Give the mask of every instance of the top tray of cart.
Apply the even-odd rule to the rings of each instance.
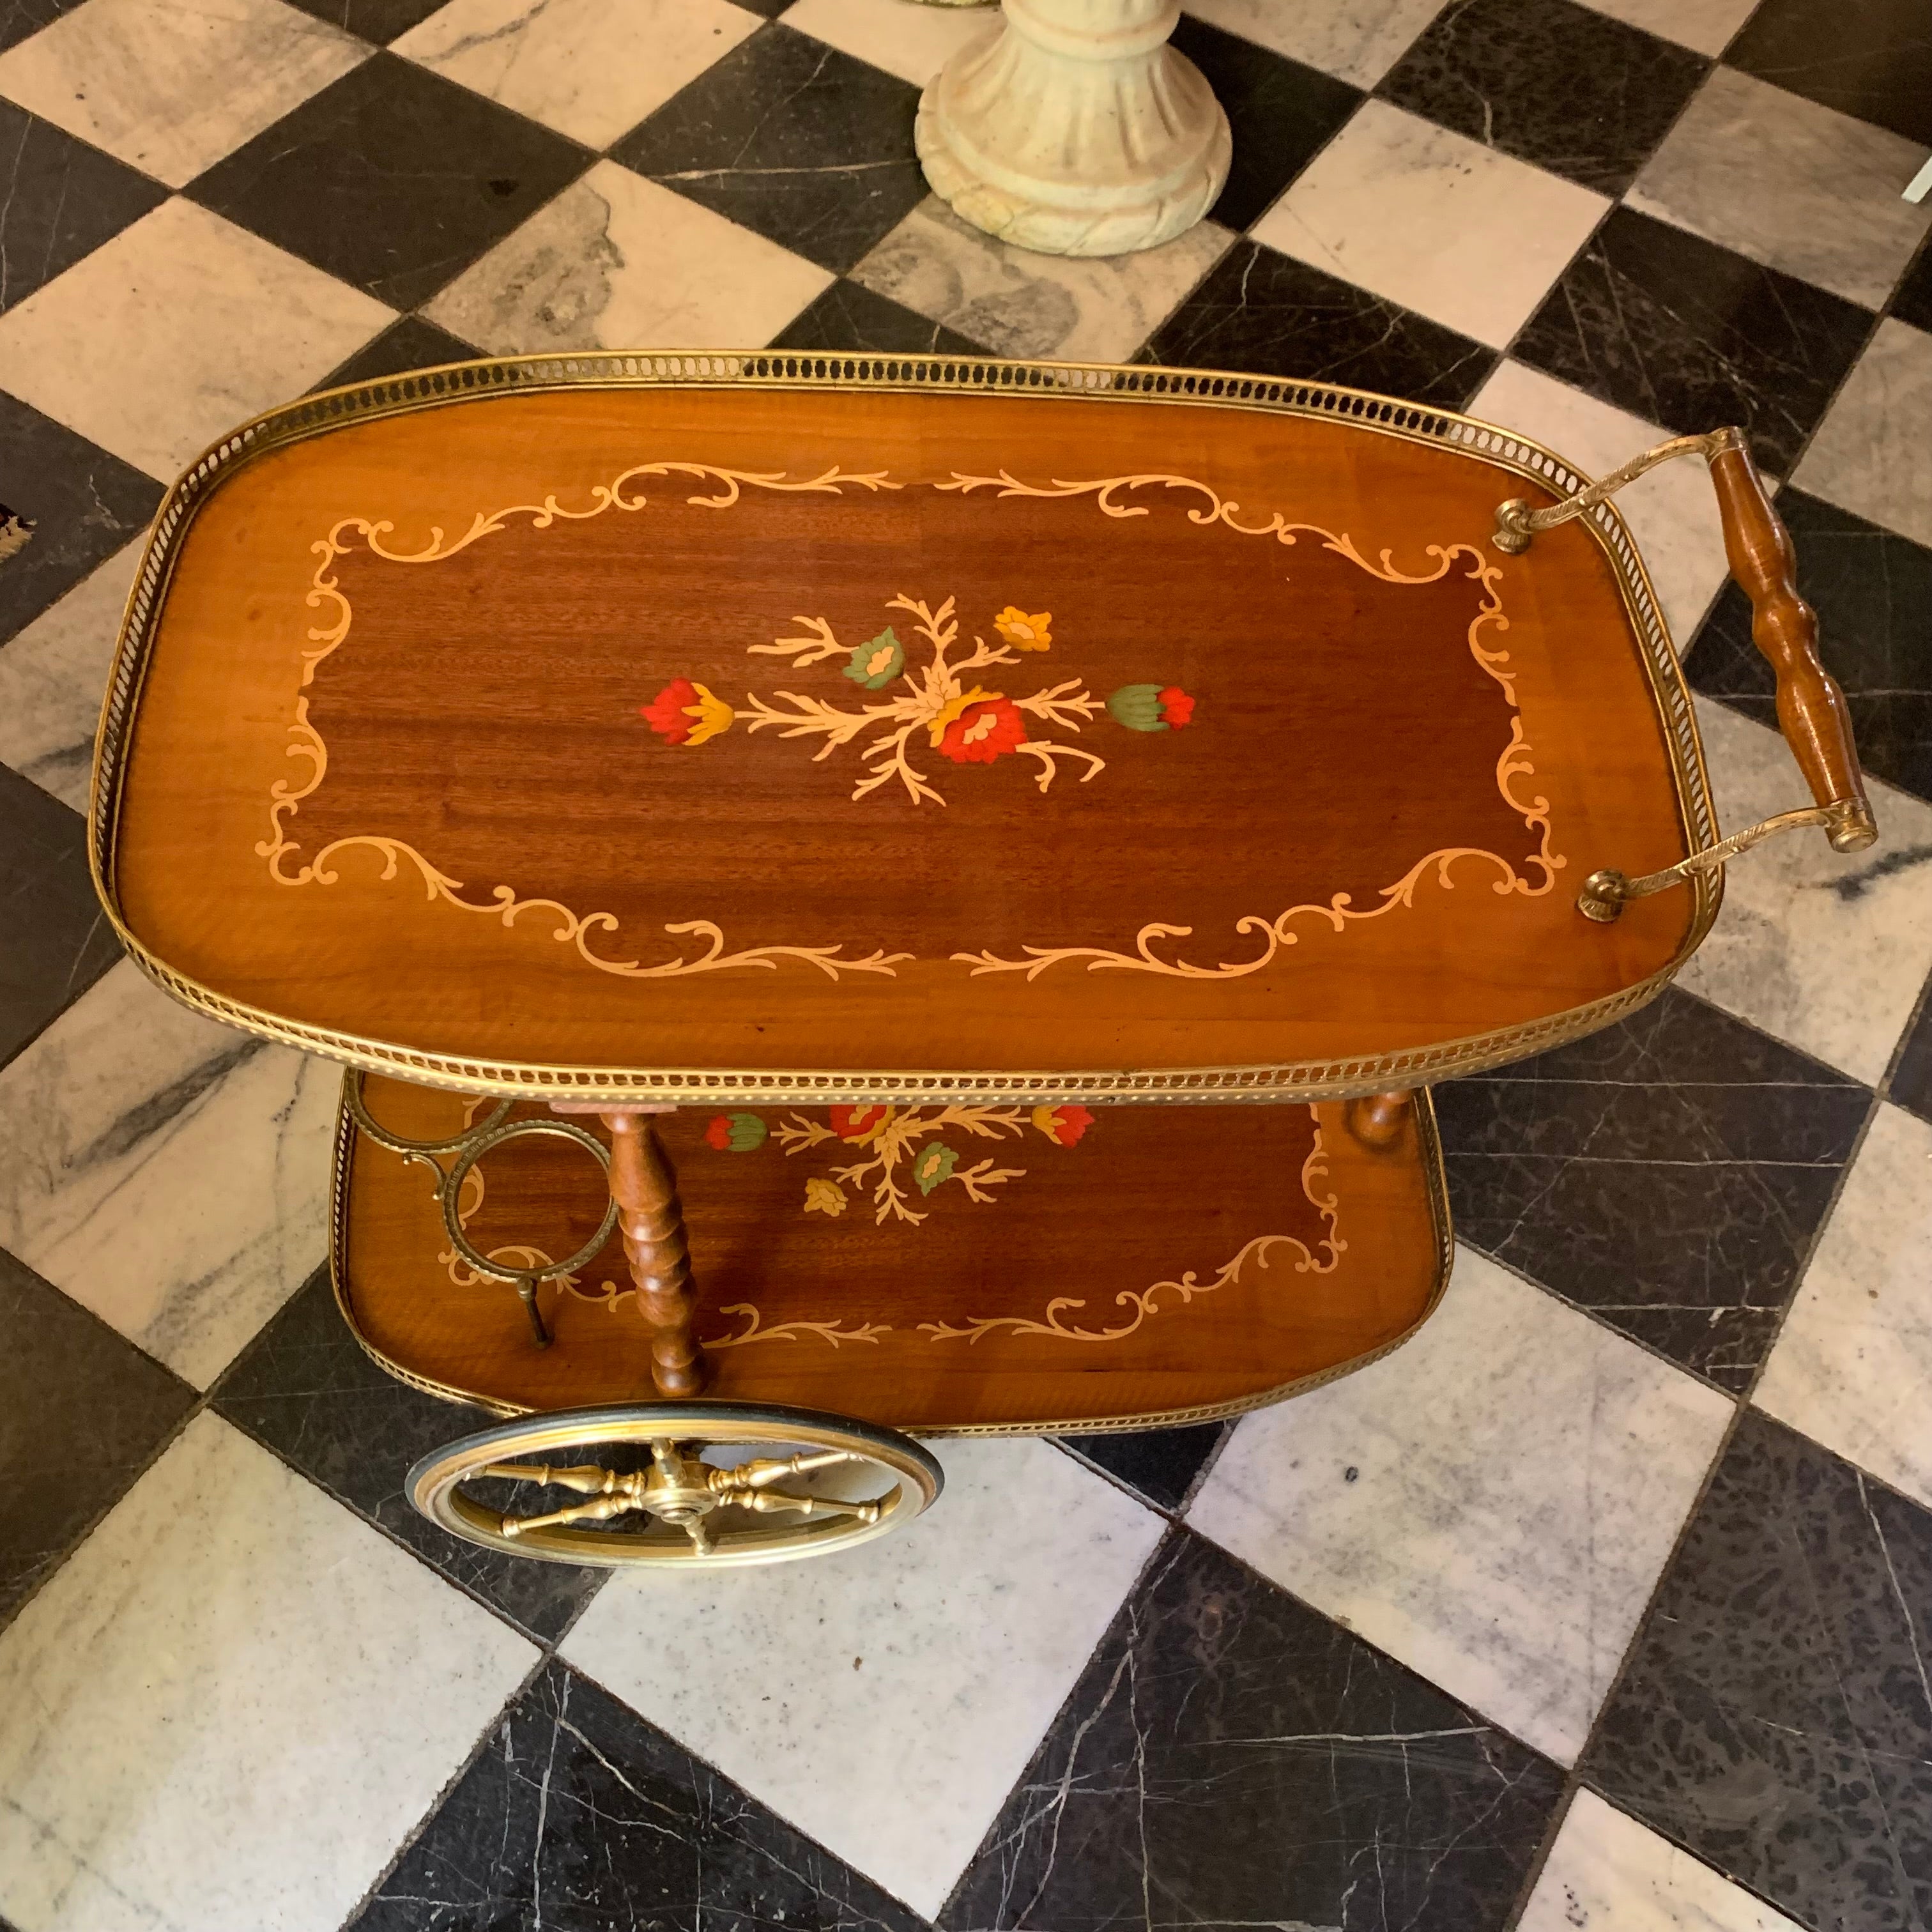
[[[1328,1097],[1411,1084],[1516,1057],[1607,1023],[1661,988],[1708,931],[1720,889],[1714,866],[1604,920],[1579,910],[1586,879],[1672,868],[1718,842],[1692,710],[1642,562],[1612,507],[1599,503],[1513,552],[1496,542],[1499,503],[1552,506],[1586,480],[1534,443],[1454,415],[1318,386],[1160,370],[772,355],[551,358],[476,364],[331,392],[267,416],[209,452],[165,502],[130,607],[101,739],[93,826],[98,881],[134,957],[164,985],[224,1020],[376,1070],[472,1091],[643,1101]],[[1870,836],[1840,702],[1792,624],[1787,553],[1737,439],[1708,454],[1787,700],[1786,722],[1835,844]]]

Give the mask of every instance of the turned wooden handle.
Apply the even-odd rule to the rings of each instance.
[[[1816,615],[1798,592],[1794,548],[1748,450],[1741,439],[1709,457],[1731,575],[1751,602],[1753,640],[1775,673],[1778,714],[1781,729],[1817,805],[1845,806],[1827,829],[1831,844],[1840,852],[1862,850],[1876,841],[1876,826],[1865,793],[1852,728],[1842,692],[1818,657]]]

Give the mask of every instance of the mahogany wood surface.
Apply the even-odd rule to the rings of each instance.
[[[1419,1049],[1560,1017],[1669,970],[1691,936],[1690,893],[1642,901],[1607,926],[1576,912],[1576,883],[1599,866],[1655,870],[1689,849],[1656,698],[1606,555],[1580,522],[1508,558],[1486,546],[1497,505],[1523,481],[1480,457],[1341,422],[1171,402],[880,392],[621,389],[498,396],[352,424],[244,464],[198,509],[166,591],[135,716],[106,885],[137,945],[180,976],[276,1020],[446,1058],[436,1077],[465,1082],[464,1061],[548,1069],[536,1090],[563,1090],[572,1069],[1073,1070],[1261,1066]],[[889,766],[904,705],[932,704],[936,642],[950,626],[960,704],[913,722],[901,748],[927,796]],[[881,714],[841,740],[824,721]]]
[[[1426,1095],[1408,1105],[1388,1145],[1366,1149],[1343,1126],[1343,1107],[780,1108],[681,1111],[658,1120],[687,1208],[697,1334],[713,1370],[707,1395],[820,1408],[914,1430],[1108,1424],[1249,1402],[1355,1363],[1399,1340],[1426,1316],[1444,1279],[1448,1222]],[[338,1205],[338,1294],[364,1342],[404,1376],[512,1411],[652,1398],[651,1329],[639,1317],[618,1238],[570,1286],[541,1290],[553,1345],[536,1347],[514,1288],[454,1264],[424,1170],[358,1136]],[[593,1236],[606,1204],[604,1177],[582,1150],[527,1137],[486,1154],[462,1203],[466,1234],[483,1251],[531,1266],[530,1242],[560,1256]],[[422,1139],[455,1134],[480,1103],[448,1092],[372,1077],[364,1090],[372,1114],[394,1132]]]
[[[1862,850],[1876,841],[1876,826],[1864,789],[1848,710],[1840,688],[1818,658],[1816,615],[1798,593],[1795,549],[1748,448],[1738,447],[1720,451],[1710,458],[1731,574],[1753,604],[1753,638],[1777,675],[1777,708],[1781,730],[1818,805],[1853,802],[1858,812],[1831,831],[1831,842],[1840,850]]]

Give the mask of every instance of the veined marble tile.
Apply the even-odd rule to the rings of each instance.
[[[1917,1928],[1932,1918],[1932,1872],[1924,1852],[1932,1798],[1932,1514],[1796,1432],[1749,1409],[1742,1414],[1666,1570],[1580,1768],[1584,1780],[1612,1802],[1820,1932]]]
[[[1681,651],[1728,575],[1716,497],[1706,465],[1693,459],[1664,464],[1619,491],[1614,501],[1641,549],[1676,642]],[[1596,478],[1670,437],[1670,431],[1506,358],[1469,404],[1469,413],[1531,436]]]
[[[1208,272],[1233,241],[1226,230],[1208,220],[1160,248],[1106,260],[1056,257],[1018,250],[962,221],[936,197],[928,197],[851,271],[853,280],[1006,356],[1124,362]]]
[[[1679,983],[1762,1029],[1873,1085],[1880,1079],[1922,990],[1932,947],[1932,806],[1868,778],[1866,783],[1881,835],[1874,849],[1850,856],[1832,852],[1822,832],[1806,829],[1769,841],[1726,866],[1724,902],[1715,926],[1679,976]],[[1718,704],[1700,698],[1696,710],[1720,830],[1727,833],[1811,800],[1780,735]]]
[[[1932,203],[1912,205],[1900,192],[1928,158],[1928,149],[1899,136],[1792,94],[1748,74],[1720,65],[1713,70],[1625,196],[1629,205],[1875,309],[1882,305],[1932,221]]]
[[[153,476],[170,481],[217,437],[262,410],[298,396],[394,319],[390,309],[194,204],[178,198],[168,201],[0,318],[0,368],[13,394]]]
[[[341,29],[278,0],[90,0],[0,57],[0,94],[174,188],[179,188],[310,96],[368,58],[373,50]]]
[[[1214,24],[1364,88],[1372,87],[1440,10],[1440,0],[1302,0],[1285,6],[1278,0],[1188,0],[1187,10]]]
[[[1604,196],[1379,100],[1370,100],[1251,230],[1256,240],[1498,348],[1505,346],[1548,291],[1609,205]]]
[[[506,1709],[487,1741],[346,1932],[598,1932],[657,1928],[800,1928],[800,1932],[929,1932],[925,1922],[596,1686],[552,1658]]]
[[[334,1932],[536,1658],[536,1648],[225,1423],[206,1413],[195,1420],[4,1633],[0,1648],[0,1910],[31,1932]]]
[[[763,345],[834,280],[830,273],[704,208],[609,161],[599,163],[438,295],[423,310],[430,320],[495,355],[573,349]]]
[[[1000,10],[994,6],[907,4],[908,0],[796,0],[783,14],[784,24],[923,87],[956,52],[989,36],[1002,25]]]
[[[942,1932],[1014,1928],[1283,1932],[1491,1932],[1506,1924],[1562,1795],[1562,1773],[1516,1739],[1197,1535],[1180,1530],[1166,1538],[1099,1645],[938,1922]]]
[[[1380,1363],[1240,1422],[1190,1508],[1189,1522],[1246,1562],[1547,1754],[1567,1764],[1579,1752],[1732,1411],[1726,1399],[1471,1250],[1459,1248],[1444,1300],[1414,1339]]]
[[[1047,1443],[1012,1438],[944,1444],[946,1488],[931,1511],[908,1528],[845,1557],[694,1576],[678,1587],[620,1573],[598,1595],[562,1644],[562,1655],[699,1756],[920,1912],[932,1916],[964,1868],[1159,1538],[1162,1520]]]
[[[1932,545],[1932,440],[1924,430],[1932,416],[1932,336],[1893,318],[1883,321],[1826,414],[1792,479],[1808,490],[1926,545]]]
[[[1932,1381],[1932,1124],[1881,1102],[1753,1397],[1760,1408],[1932,1506],[1932,1434],[1926,1426],[1926,1390]]]
[[[0,1245],[196,1385],[205,1387],[313,1270],[326,1252],[326,1208],[338,1074],[323,1061],[261,1042],[188,1012],[123,961],[0,1073]]]
[[[1516,1932],[1804,1932],[1796,1922],[1754,1898],[1712,1869],[1585,1789],[1576,1792]]]
[[[392,44],[392,51],[601,151],[634,126],[758,27],[757,17],[724,0],[449,0],[449,3]]]
[[[82,814],[86,813],[95,732],[123,610],[144,546],[138,542],[124,547],[0,650],[0,760]]]
[[[1595,10],[1710,56],[1718,56],[1754,9],[1757,0],[1582,0]]]

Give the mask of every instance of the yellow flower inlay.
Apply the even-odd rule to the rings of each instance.
[[[928,722],[930,743],[936,749],[946,728],[960,717],[970,705],[1000,698],[1004,694],[976,686],[951,699]]]
[[[1046,652],[1051,648],[1051,613],[1028,614],[1010,604],[999,612],[993,620],[995,628],[1006,643],[1022,652]]]
[[[701,684],[694,682],[692,688],[698,700],[698,704],[682,707],[683,715],[697,721],[683,742],[687,747],[694,747],[730,729],[734,718],[733,709]]]
[[[805,1212],[820,1211],[834,1218],[843,1212],[848,1204],[846,1193],[836,1182],[819,1177],[813,1177],[806,1180],[805,1192]]]

